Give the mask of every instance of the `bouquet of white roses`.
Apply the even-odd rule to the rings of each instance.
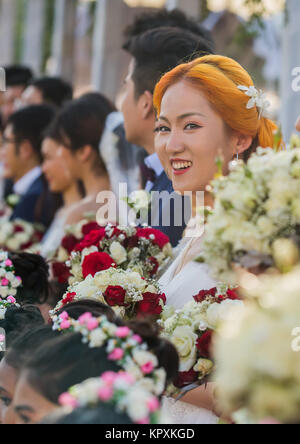
[[[236,286],[236,276],[233,269],[235,264],[246,269],[264,269],[273,267],[282,272],[286,272],[299,262],[300,230],[300,149],[276,152],[271,149],[261,149],[249,159],[247,164],[240,162],[232,170],[228,177],[223,177],[213,183],[215,199],[214,212],[208,217],[202,255],[198,260],[206,262],[210,266],[214,276],[219,280]]]
[[[231,319],[234,310],[243,306],[243,302],[239,300],[238,294],[233,290],[228,290],[225,285],[206,291],[201,291],[192,301],[188,303],[180,310],[176,310],[170,306],[166,306],[158,322],[162,330],[161,335],[172,342],[177,349],[180,360],[180,371],[179,376],[174,385],[177,389],[181,389],[192,384],[197,385],[204,383],[214,368],[214,364],[211,352],[212,338],[214,333],[221,322],[226,319]]]
[[[264,276],[256,281],[256,285],[252,290],[252,295],[259,299],[261,305],[249,304],[243,314],[236,318],[235,322],[224,323],[216,341],[215,356],[217,367],[216,379],[220,405],[224,413],[231,414],[236,422],[269,422],[265,419],[285,423],[299,423],[300,411],[300,308],[299,300],[300,296],[299,270],[298,266],[291,274],[272,276]]]
[[[39,244],[41,241],[44,233],[44,229],[39,225],[32,224],[20,219],[17,219],[13,221],[5,221],[1,222],[0,239],[0,249],[13,252],[37,249]]]
[[[156,284],[148,281],[141,277],[138,273],[114,268],[111,267],[103,271],[96,273],[94,276],[90,275],[83,281],[70,286],[67,292],[55,308],[54,313],[61,309],[71,302],[75,302],[84,299],[91,299],[102,303],[112,307],[119,316],[129,319],[137,317],[158,316],[161,314],[166,301],[165,295],[160,293]]]

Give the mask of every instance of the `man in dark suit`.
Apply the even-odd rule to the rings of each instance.
[[[19,197],[19,201],[13,211],[11,220],[22,219],[31,223],[40,223],[47,228],[53,219],[54,202],[49,194],[47,185],[43,177],[40,165],[42,161],[41,148],[44,132],[55,116],[55,111],[51,106],[45,105],[35,105],[19,110],[10,116],[5,129],[3,140],[3,158],[4,174],[5,178],[13,180],[13,193]]]
[[[179,196],[174,195],[174,199],[177,203],[173,204],[171,199],[166,196],[174,191],[171,183],[163,169],[155,150],[154,142],[155,134],[155,112],[153,106],[153,94],[155,86],[163,74],[185,61],[189,61],[196,57],[213,52],[213,43],[200,32],[200,26],[198,33],[185,29],[170,27],[159,27],[134,36],[124,45],[124,49],[128,51],[132,57],[125,83],[122,107],[126,137],[129,142],[143,147],[149,155],[142,166],[142,174],[146,191],[152,192],[167,192],[162,199],[157,199],[157,194],[152,201],[151,225],[159,229],[169,236],[173,246],[176,246],[181,238],[186,225],[187,217],[183,218],[190,210],[190,204],[189,200],[187,211],[183,211],[185,201]],[[168,217],[163,221],[166,212]]]

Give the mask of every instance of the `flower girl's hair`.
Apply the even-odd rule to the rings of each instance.
[[[180,65],[171,71],[164,75],[156,86],[154,96],[154,104],[157,114],[160,115],[161,102],[166,91],[169,87],[182,80],[189,82],[197,88],[201,90],[217,113],[221,116],[229,128],[243,134],[253,137],[253,142],[249,150],[243,155],[246,161],[254,150],[259,146],[264,147],[273,147],[274,141],[274,134],[278,129],[275,123],[266,117],[262,117],[260,111],[256,106],[250,109],[246,109],[249,98],[238,86],[243,85],[248,87],[254,85],[250,76],[244,68],[234,60],[227,57],[215,55],[209,55],[197,59],[189,63]]]

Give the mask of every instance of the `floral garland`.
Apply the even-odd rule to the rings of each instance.
[[[20,277],[15,277],[15,269],[12,262],[9,258],[8,253],[4,251],[0,251],[0,298],[5,299],[9,301],[10,297],[12,302],[13,298],[17,293],[17,289],[22,285],[22,281]]]
[[[16,299],[12,296],[10,296],[5,300],[0,299],[0,320],[4,320],[7,311],[10,307],[14,306],[18,308],[20,307],[20,305],[16,303]]]
[[[165,423],[161,410],[160,400],[145,388],[128,372],[106,372],[99,378],[93,378],[86,381],[69,389],[67,393],[62,394],[59,399],[59,403],[63,406],[75,409],[81,407],[89,407],[93,408],[102,403],[106,403],[115,407],[117,411],[127,414],[134,424],[160,424]]]
[[[158,323],[162,329],[161,335],[172,342],[176,348],[180,359],[180,364],[179,375],[175,383],[175,392],[179,390],[187,391],[206,382],[207,378],[212,372],[214,368],[214,364],[211,351],[212,339],[218,327],[221,322],[232,317],[236,310],[244,306],[235,290],[229,290],[225,285],[221,285],[217,288],[214,288],[207,291],[201,291],[198,295],[194,297],[194,301],[189,302],[180,310],[175,311],[174,307],[166,307]]]
[[[126,271],[120,269],[110,268],[109,269],[96,273],[94,277],[90,275],[83,281],[69,287],[68,291],[50,314],[51,316],[71,302],[75,302],[84,299],[92,299],[112,307],[119,316],[129,319],[137,317],[156,316],[160,315],[166,302],[166,295],[160,293],[157,285],[153,281],[149,282],[143,278],[136,272]]]
[[[149,394],[152,398],[161,396],[165,390],[166,378],[166,373],[164,369],[158,367],[159,363],[157,357],[149,351],[147,345],[140,336],[136,334],[126,326],[120,327],[112,323],[104,316],[98,318],[94,318],[91,313],[86,313],[77,320],[70,318],[67,312],[63,312],[62,314],[53,318],[53,331],[81,333],[82,337],[82,342],[91,348],[106,347],[106,351],[108,355],[108,360],[114,361],[125,372],[130,376],[135,388],[139,387],[147,392],[147,399]],[[140,421],[147,420],[141,416]],[[130,390],[130,394],[135,392]],[[155,408],[153,414],[157,409]]]

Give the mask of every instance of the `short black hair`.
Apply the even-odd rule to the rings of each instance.
[[[97,94],[97,99],[92,100],[88,97],[83,97],[72,101],[64,106],[48,129],[45,133],[45,137],[49,138],[63,145],[69,149],[74,153],[86,145],[90,145],[93,149],[97,156],[97,164],[94,165],[96,169],[106,170],[104,163],[100,155],[99,146],[105,126],[106,120],[109,114],[114,111],[114,107],[108,99],[102,95]]]
[[[117,372],[121,369],[118,364],[113,361],[108,360],[106,348],[105,346],[98,348],[89,348],[88,344],[83,343],[81,334],[76,332],[67,333],[60,333],[60,337],[47,342],[47,347],[39,347],[25,364],[22,370],[26,372],[26,376],[30,385],[39,393],[51,402],[56,404],[60,395],[65,392],[72,386],[80,383],[90,378],[98,377],[106,371],[112,371]],[[179,361],[178,354],[174,346],[169,342],[158,335],[158,327],[145,321],[136,321],[127,324],[135,333],[140,335],[147,344],[151,352],[155,354],[159,362],[159,366],[165,369],[167,376],[167,384],[173,382],[178,374]],[[115,324],[119,326],[126,325],[122,320],[116,319]]]
[[[7,125],[12,125],[14,135],[18,144],[26,140],[27,140],[31,143],[32,147],[40,162],[42,161],[41,149],[44,136],[43,135],[46,129],[50,124],[54,118],[56,112],[54,107],[44,104],[39,105],[33,105],[20,109],[9,117]]]
[[[4,319],[0,319],[0,328],[4,330],[5,332],[6,347],[9,348],[12,343],[21,335],[24,335],[26,331],[35,327],[40,326],[44,324],[44,320],[40,311],[37,306],[24,305],[23,307],[19,307],[14,305],[6,310]],[[0,362],[3,357],[4,353],[0,351]]]
[[[125,29],[124,34],[125,42],[123,48],[128,49],[130,45],[130,41],[132,38],[142,34],[149,30],[161,27],[174,27],[184,29],[193,33],[205,39],[212,49],[214,49],[214,42],[210,31],[205,28],[194,20],[188,17],[183,11],[176,9],[170,11],[164,8],[156,11],[143,13],[137,16],[134,22]]]
[[[23,86],[24,88],[25,89],[33,79],[33,73],[31,69],[25,66],[19,65],[11,65],[4,67],[4,68],[6,76],[6,85],[7,87],[18,86]]]
[[[93,407],[77,408],[72,413],[67,412],[65,408],[55,410],[51,415],[43,419],[40,424],[47,425],[96,425],[101,424],[110,425],[114,424],[127,425],[133,424],[133,422],[126,413],[120,412],[115,405],[106,403],[100,403],[98,407],[92,408]]]
[[[211,54],[213,50],[209,42],[202,37],[184,29],[171,27],[162,27],[148,31],[131,39],[128,51],[134,59],[135,63],[133,78],[137,98],[146,91],[153,93],[156,84],[164,74],[182,63],[188,62],[196,58],[204,55]]]
[[[29,304],[38,305],[46,303],[49,295],[49,266],[46,261],[42,256],[34,254],[21,252],[23,253],[9,253],[9,257],[14,266],[16,275],[21,277],[22,281],[22,285],[17,290],[16,301],[21,304]]]
[[[71,84],[63,79],[59,77],[49,77],[45,76],[32,81],[31,86],[35,87],[41,91],[44,101],[57,107],[60,108],[68,101],[72,100],[73,96],[73,88]]]

